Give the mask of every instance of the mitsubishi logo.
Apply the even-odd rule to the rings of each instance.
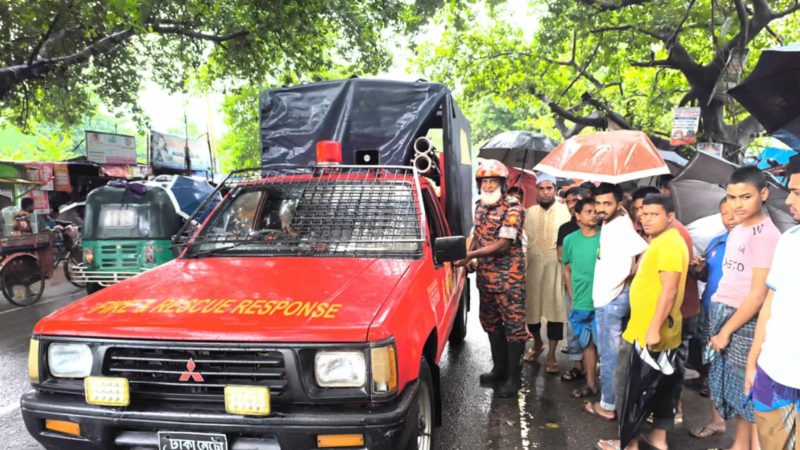
[[[186,365],[188,371],[181,373],[179,381],[184,382],[189,381],[190,377],[194,382],[204,382],[204,378],[200,373],[195,371],[196,365],[192,358],[190,358]]]

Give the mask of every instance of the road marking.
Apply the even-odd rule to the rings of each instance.
[[[0,410],[0,417],[7,415],[15,411],[19,408],[19,402],[17,402],[1,407]]]
[[[524,376],[522,386],[518,394],[518,400],[520,424],[520,435],[523,449],[527,449],[531,448],[529,434],[530,436],[530,425],[528,419],[528,414],[526,410],[527,403],[526,398],[529,391],[528,383]],[[523,369],[521,376],[525,373]]]
[[[25,310],[29,308],[44,305],[58,301],[62,300],[66,297],[70,297],[75,293],[71,293],[64,296],[56,297],[36,303],[30,306],[26,307],[16,307],[12,309],[6,311],[0,312],[0,315],[2,315],[22,310]]]

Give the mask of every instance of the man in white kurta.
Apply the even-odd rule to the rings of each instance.
[[[564,296],[565,288],[562,275],[562,267],[558,260],[556,246],[558,229],[572,218],[568,208],[563,203],[556,201],[556,187],[554,177],[542,173],[537,179],[538,204],[531,207],[527,211],[524,227],[527,238],[526,304],[528,328],[534,338],[534,347],[526,354],[525,361],[532,362],[542,353],[544,346],[541,334],[541,318],[547,319],[547,337],[549,341],[547,364],[547,372],[555,374],[559,372],[556,356],[557,342],[563,339],[564,322],[568,319]]]

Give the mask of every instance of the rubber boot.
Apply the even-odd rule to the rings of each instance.
[[[507,343],[504,332],[495,332],[488,334],[490,345],[493,364],[491,371],[480,375],[480,386],[491,387],[503,381],[505,378],[507,367]]]
[[[507,342],[507,370],[506,377],[502,384],[495,390],[497,396],[503,398],[515,396],[521,387],[521,371],[522,357],[525,347],[525,341]]]

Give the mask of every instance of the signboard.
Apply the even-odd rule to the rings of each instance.
[[[715,156],[722,157],[724,147],[722,143],[718,143],[702,142],[703,143],[698,143],[696,147],[698,151],[702,151],[706,153],[711,154]]]
[[[701,112],[701,108],[697,107],[677,107],[674,111],[673,127],[670,142],[671,146],[691,145],[696,143],[696,135],[699,125],[699,121]]]
[[[27,166],[27,177],[29,180],[40,184],[40,189],[44,191],[54,191],[54,170],[52,165],[47,163],[29,163]]]
[[[148,166],[140,165],[135,166],[127,166],[127,173],[128,179],[145,179],[150,175]]]
[[[170,135],[150,130],[150,161],[153,168],[158,168],[178,170],[186,170],[185,151],[187,140],[185,137]],[[211,155],[206,141],[193,139],[188,139],[188,147],[190,152],[191,170],[196,171],[211,170]]]
[[[43,191],[39,190],[34,190],[30,192],[29,191],[28,196],[34,200],[34,210],[36,211],[49,212],[50,208],[47,194]]]
[[[71,192],[72,188],[69,174],[68,165],[64,163],[53,163],[54,175],[54,187],[56,191],[63,192]]]
[[[88,160],[100,164],[136,165],[136,150],[135,137],[133,136],[92,131],[86,131],[86,136],[85,140]]]

